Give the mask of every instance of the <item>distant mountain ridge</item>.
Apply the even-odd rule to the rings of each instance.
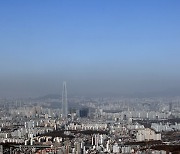
[[[56,94],[49,94],[35,98],[35,100],[39,100],[50,99],[60,99],[62,97],[60,95]]]

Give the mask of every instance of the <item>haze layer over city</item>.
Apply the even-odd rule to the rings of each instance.
[[[0,5],[0,154],[180,154],[180,59],[180,0],[50,0],[1,0]]]
[[[88,96],[142,96],[178,96],[180,92],[180,63],[179,59],[180,55],[180,28],[180,8],[179,10],[180,2],[177,0],[172,1],[168,0],[150,1],[123,1],[115,0],[111,1],[105,0],[97,0],[85,1],[81,0],[71,1],[24,1],[23,0],[15,1],[9,0],[0,2],[0,17],[1,21],[0,28],[0,55],[0,97],[35,97],[50,94],[61,94],[63,81],[67,82],[69,95]]]

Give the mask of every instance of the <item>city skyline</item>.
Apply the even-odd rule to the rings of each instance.
[[[149,154],[180,154],[180,70],[180,0],[175,0],[81,0],[32,0],[28,1],[22,0],[1,0],[0,5],[0,154],[66,154]]]

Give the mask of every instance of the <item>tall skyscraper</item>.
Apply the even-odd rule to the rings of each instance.
[[[66,83],[64,80],[63,85],[62,98],[62,115],[65,119],[67,117],[68,113],[68,109],[67,96],[67,92]]]

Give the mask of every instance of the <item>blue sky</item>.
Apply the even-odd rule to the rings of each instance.
[[[96,93],[93,89],[99,89],[97,93],[127,93],[131,91],[133,93],[145,91],[162,91],[170,89],[179,89],[180,71],[179,73],[180,63],[180,8],[180,0],[151,0],[147,1],[141,0],[121,0],[91,0],[87,1],[81,0],[61,0],[63,1],[35,0],[28,1],[20,0],[16,1],[12,0],[0,1],[0,72],[1,91],[13,89],[11,84],[14,83],[16,88],[21,92],[25,90],[32,91],[38,87],[43,87],[35,94],[46,93],[52,93],[60,91],[61,83],[63,80],[67,80],[72,93],[88,91],[85,93]],[[26,87],[20,82],[28,83]],[[29,88],[33,82],[35,86]]]

